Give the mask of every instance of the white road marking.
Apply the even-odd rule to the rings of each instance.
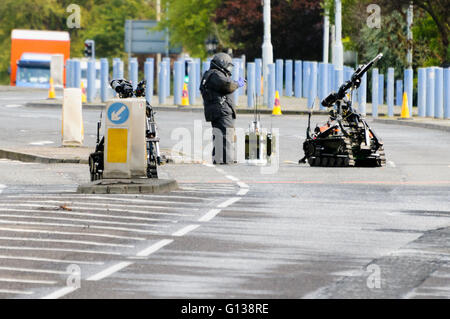
[[[243,196],[247,194],[249,190],[248,188],[243,188],[239,190],[236,195],[241,196]]]
[[[202,164],[207,167],[214,168],[215,166],[213,164],[207,163]]]
[[[218,167],[214,168],[216,169],[216,171],[220,173],[225,175],[226,174],[224,170],[220,168],[216,168]]]
[[[57,283],[57,281],[38,280],[19,279],[17,278],[0,278],[0,282],[6,282],[21,283],[38,284],[53,285]]]
[[[391,161],[386,162],[388,163],[389,167],[395,168],[396,166],[395,162]]]
[[[24,268],[6,267],[0,266],[0,270],[10,271],[19,272],[41,273],[52,274],[68,274],[68,272],[66,271],[60,271],[44,269],[40,269]]]
[[[86,279],[89,281],[98,281],[103,279],[113,274],[114,273],[119,271],[133,264],[132,262],[120,262],[94,275]]]
[[[54,142],[52,141],[39,141],[35,142],[29,143],[29,145],[44,146],[42,145],[54,144]]]
[[[222,203],[217,206],[219,208],[225,208],[240,200],[242,198],[238,197],[233,197],[229,199]]]
[[[249,188],[249,185],[245,184],[247,183],[242,182],[238,181],[240,182],[237,182],[237,185],[241,188]]]
[[[137,257],[147,257],[151,254],[157,251],[163,247],[173,242],[173,240],[167,239],[163,239],[165,240],[161,240],[147,248],[141,251],[136,254]]]
[[[14,108],[21,107],[24,105],[18,104],[9,104],[4,106],[7,108]]]
[[[6,187],[6,185],[0,184],[0,195]]]
[[[58,290],[50,294],[43,297],[41,298],[44,299],[58,299],[64,296],[73,292],[79,288],[73,287],[65,287],[63,288]]]
[[[146,238],[136,237],[122,236],[105,234],[96,233],[92,233],[70,232],[54,231],[38,230],[26,229],[14,228],[10,228],[0,227],[0,231],[18,232],[29,233],[38,233],[52,235],[63,235],[97,237],[105,238],[120,239],[134,240],[138,241],[142,241],[146,240]]]
[[[192,224],[194,225],[189,225],[173,233],[172,236],[179,237],[183,236],[188,233],[200,227],[200,225],[196,225]]]
[[[225,177],[235,182],[238,182],[239,180],[239,179],[235,177],[230,175],[226,175]]]
[[[124,198],[114,197],[116,198],[97,196],[90,196],[83,199],[104,200],[109,202],[104,204],[110,204],[111,201],[122,201],[129,203],[142,203],[147,205],[150,207],[154,207],[154,204],[176,204],[185,203],[189,204],[192,202],[174,201],[170,201],[151,199],[138,199]],[[141,207],[146,208],[146,207],[141,206]],[[62,197],[57,197],[60,198]],[[166,206],[161,206],[164,207]]]
[[[219,209],[212,209],[209,211],[203,216],[199,219],[197,220],[201,222],[205,222],[209,221],[213,218],[222,211]]]
[[[165,225],[160,225],[144,223],[140,223],[122,222],[109,221],[90,219],[58,217],[40,216],[18,215],[14,214],[8,215],[10,214],[0,214],[0,217],[7,218],[12,218],[16,217],[30,219],[36,219],[59,220],[64,221],[83,222],[88,223],[105,224],[116,225],[133,226],[156,227],[169,227]],[[8,211],[24,212],[24,210],[9,209]],[[37,212],[48,213],[47,211],[39,211],[35,210],[30,212],[39,213]],[[0,211],[4,211],[6,209],[0,209]],[[53,213],[50,211],[49,213]]]
[[[90,226],[79,224],[74,224],[54,223],[34,222],[12,221],[4,221],[0,220],[0,224],[16,224],[27,225],[46,226],[67,227],[82,228],[101,229],[106,230],[123,231],[141,233],[153,234],[157,234],[160,233],[159,231],[147,230],[138,229],[122,227],[102,226],[88,225]]]
[[[31,295],[35,293],[31,291],[26,291],[12,290],[0,289],[0,294],[13,294],[20,295],[20,294],[27,295]]]
[[[22,260],[32,261],[45,262],[63,263],[74,264],[79,264],[100,265],[104,265],[104,263],[102,262],[90,262],[86,261],[66,260],[54,259],[46,258],[30,257],[22,256],[18,256],[0,255],[0,259]]]
[[[85,250],[74,249],[52,248],[45,248],[33,247],[13,246],[0,246],[0,250],[19,250],[40,251],[46,251],[65,252],[76,253],[89,254],[110,255],[114,255],[119,256],[123,254],[116,252],[99,251]]]
[[[197,199],[201,201],[205,201],[205,199],[201,197],[191,196],[180,196],[172,195],[172,192],[168,195],[156,195],[158,194],[144,195],[145,194],[140,195],[141,199],[136,198],[136,195],[126,194],[117,194],[117,196],[123,196],[121,197],[113,197],[74,193],[69,195],[52,195],[48,194],[36,195],[27,196],[27,198],[44,198],[64,199],[83,200],[83,201],[91,199],[100,199],[109,201],[114,200],[124,200],[145,202],[149,202],[151,203],[155,201],[155,198],[168,198],[191,199]],[[23,195],[8,195],[9,198],[23,198]],[[116,194],[113,195],[116,196]]]
[[[43,238],[15,237],[7,237],[1,236],[0,240],[23,241],[43,242],[64,243],[73,244],[86,245],[99,246],[114,247],[133,248],[135,247],[133,245],[117,244],[107,243],[88,241],[70,240],[52,239]]]

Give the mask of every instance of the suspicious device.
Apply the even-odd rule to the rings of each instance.
[[[161,157],[159,145],[160,137],[159,139],[155,117],[155,113],[151,105],[146,100],[146,130],[145,128],[146,140],[147,168],[146,172],[148,178],[158,178],[157,166],[161,164]],[[89,159],[89,165],[91,181],[99,180],[103,178],[104,164],[104,148],[105,140],[104,135],[100,140],[100,133],[102,118],[102,113],[101,113],[99,122],[97,124],[97,138],[95,152],[90,154]],[[139,82],[135,90],[130,82],[124,79],[117,79],[111,81],[110,85],[119,96],[119,98],[144,97],[145,96],[146,84],[145,79]]]
[[[362,76],[383,56],[380,52],[375,58],[365,65],[361,66],[355,71],[350,80],[345,82],[339,89],[337,93],[335,92],[330,93],[321,103],[324,107],[330,108],[335,107],[329,111],[329,118],[325,125],[321,126],[317,126],[312,133],[310,126],[311,122],[312,108],[308,118],[308,126],[306,132],[306,139],[303,144],[304,156],[298,163],[304,163],[308,162],[310,166],[341,167],[352,167],[356,166],[369,167],[378,167],[385,166],[386,160],[383,142],[369,126],[363,115],[361,114],[352,107],[352,91],[356,89],[360,86]]]

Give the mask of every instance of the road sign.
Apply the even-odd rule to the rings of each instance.
[[[169,35],[167,31],[157,31],[152,28],[156,27],[158,22],[154,20],[125,20],[125,51],[130,53],[141,54],[154,54],[158,53],[167,54],[181,54],[181,47],[174,47],[170,45]]]
[[[108,112],[108,119],[113,123],[118,125],[122,124],[128,120],[129,114],[129,110],[127,106],[125,104],[121,103],[115,103],[109,107]]]

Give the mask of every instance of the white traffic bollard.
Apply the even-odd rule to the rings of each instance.
[[[82,93],[80,88],[68,88],[64,90],[62,113],[62,146],[80,146],[83,144],[84,136],[84,132],[82,116]]]

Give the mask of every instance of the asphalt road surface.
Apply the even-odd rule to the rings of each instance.
[[[261,116],[263,127],[279,129],[279,165],[272,169],[246,164],[212,166],[207,155],[205,164],[171,164],[160,167],[160,175],[177,179],[181,189],[164,195],[81,195],[75,193],[76,186],[89,180],[87,165],[25,163],[0,159],[0,298],[450,298],[450,137],[448,133],[434,130],[370,123],[386,144],[387,166],[383,168],[314,168],[296,163],[302,156],[301,144],[305,134],[306,116]],[[24,107],[26,101],[44,97],[46,92],[30,93],[3,92],[0,101],[0,147],[44,145],[60,145],[61,110]],[[202,113],[159,111],[156,116],[159,124],[162,148],[169,149],[180,143],[180,133],[204,136],[203,146],[208,143],[208,134]],[[96,124],[100,110],[84,110],[85,145],[94,146]],[[235,126],[246,129],[253,117],[240,115]]]

